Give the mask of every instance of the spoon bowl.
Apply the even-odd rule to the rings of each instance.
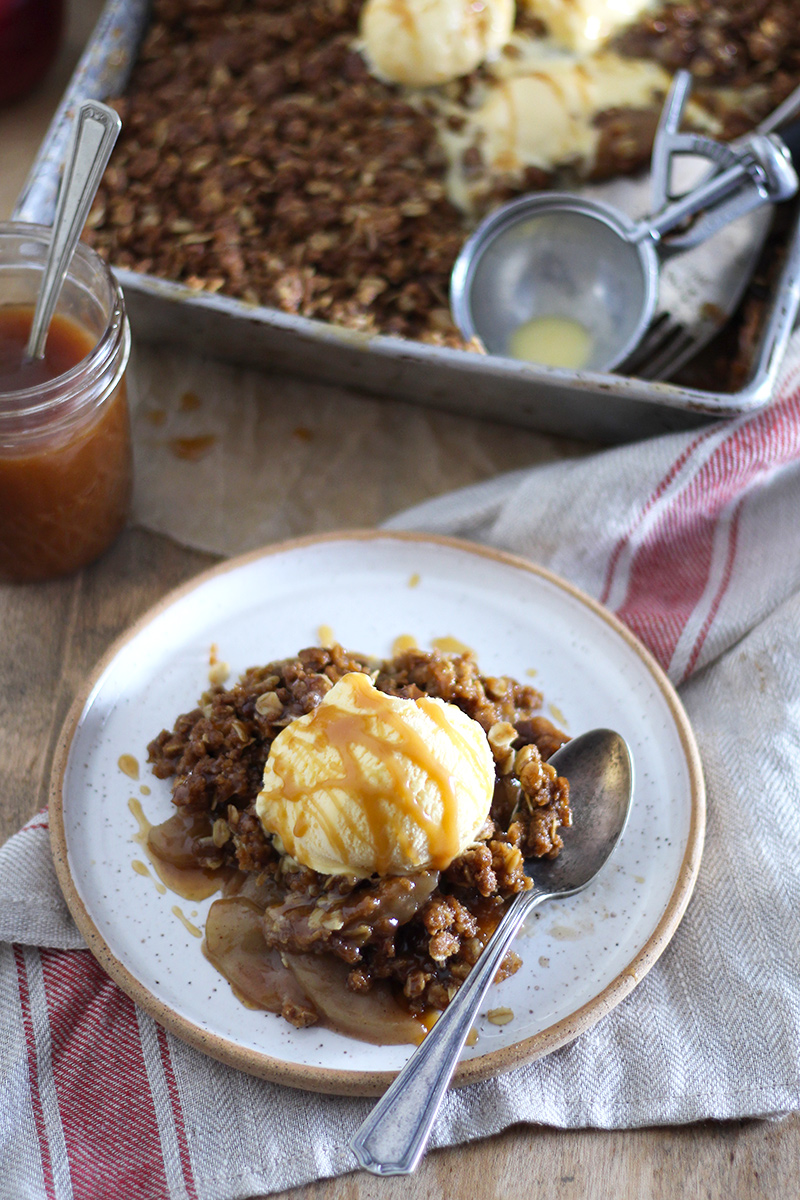
[[[626,742],[617,732],[597,728],[573,739],[560,748],[550,759],[550,764],[570,782],[570,805],[573,817],[573,827],[565,833],[563,847],[555,859],[535,858],[526,860],[525,870],[537,889],[547,892],[551,897],[572,895],[584,889],[604,866],[621,837],[628,819],[633,786],[633,764]]]
[[[437,1113],[468,1034],[505,953],[529,911],[546,900],[571,896],[587,887],[604,866],[622,836],[630,809],[633,791],[633,764],[627,744],[617,732],[601,729],[585,733],[563,746],[548,762],[569,780],[573,827],[566,834],[563,849],[554,860],[527,860],[525,868],[534,885],[514,898],[460,990],[352,1139],[351,1146],[361,1166],[378,1175],[410,1174],[416,1168],[424,1152]]]

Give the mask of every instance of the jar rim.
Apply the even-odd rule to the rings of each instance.
[[[119,284],[107,263],[87,244],[79,241],[73,257],[99,273],[108,288],[110,300],[110,306],[104,330],[89,354],[64,373],[44,383],[12,391],[0,391],[0,420],[5,415],[17,417],[34,416],[72,399],[85,387],[87,375],[97,376],[103,372],[112,360],[126,325],[124,298]],[[5,236],[23,237],[42,243],[46,250],[52,235],[51,227],[33,223],[15,222],[0,222],[0,244]]]

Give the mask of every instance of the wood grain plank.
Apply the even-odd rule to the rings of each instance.
[[[139,530],[128,530],[99,562],[75,576],[41,585],[0,585],[0,833],[0,841],[15,831],[31,814],[46,803],[53,747],[81,680],[117,636],[164,593],[214,562],[215,557],[186,549],[165,539]]]
[[[679,1127],[621,1131],[557,1130],[541,1127],[516,1127],[496,1137],[450,1149],[431,1152],[413,1177],[380,1179],[362,1172],[273,1194],[270,1200],[429,1200],[433,1198],[483,1200],[659,1200],[785,1200],[797,1194],[797,1181],[800,1176],[800,1115],[795,1114],[781,1122],[711,1122]]]
[[[44,803],[43,790],[48,771],[46,752],[51,736],[66,635],[80,582],[74,580],[38,586],[0,586],[0,606],[2,637],[0,644],[0,819],[0,832],[7,836]]]

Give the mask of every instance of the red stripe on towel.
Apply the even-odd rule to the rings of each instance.
[[[721,582],[712,602],[693,647],[685,670],[683,674],[684,679],[689,677],[694,670],[707,635],[719,608],[722,598],[730,583],[736,552],[742,503],[741,500],[736,509],[731,523],[726,560]]]
[[[625,600],[617,609],[617,615],[642,639],[664,667],[668,667],[682,633],[692,619],[698,622],[698,637],[690,658],[694,667],[733,573],[739,516],[744,498],[772,471],[800,458],[800,394],[796,390],[768,409],[745,422],[736,422],[730,433],[699,466],[657,518],[652,529],[632,557]],[[722,512],[740,497],[721,585],[716,591],[707,611],[697,611],[709,583],[716,527]],[[669,470],[629,532],[629,537],[688,458],[685,454]],[[620,544],[613,553],[617,562],[624,546]],[[690,449],[695,450],[700,444],[699,438]],[[612,580],[609,573],[606,594]]]
[[[69,1159],[74,1200],[96,1200],[99,1196],[122,1197],[131,1200],[163,1200],[168,1193],[156,1114],[145,1067],[137,1019],[132,1001],[115,986],[88,951],[41,951],[41,958],[51,1031],[54,1081]]]
[[[54,1200],[55,1195],[52,1165],[39,1087],[38,1058],[30,1006],[30,999],[26,967],[23,948],[15,944],[13,948],[17,974],[22,1018],[26,1044],[31,1103],[39,1148],[47,1200]]]
[[[49,812],[47,806],[37,811],[22,828],[19,832],[25,832],[36,829],[49,829]]]
[[[711,431],[704,431],[687,447],[675,461],[647,500],[627,531],[618,541],[610,557],[604,586],[599,598],[601,603],[607,603],[612,586],[614,574],[621,556],[632,537],[650,511],[697,449],[708,437]]]

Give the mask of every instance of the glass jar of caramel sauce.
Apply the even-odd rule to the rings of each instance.
[[[92,562],[108,548],[124,526],[129,510],[132,479],[131,443],[125,377],[130,349],[130,333],[121,290],[107,266],[90,248],[80,243],[73,257],[48,334],[44,359],[34,362],[26,359],[26,347],[50,236],[47,227],[0,222],[0,582],[41,581],[72,572]]]

